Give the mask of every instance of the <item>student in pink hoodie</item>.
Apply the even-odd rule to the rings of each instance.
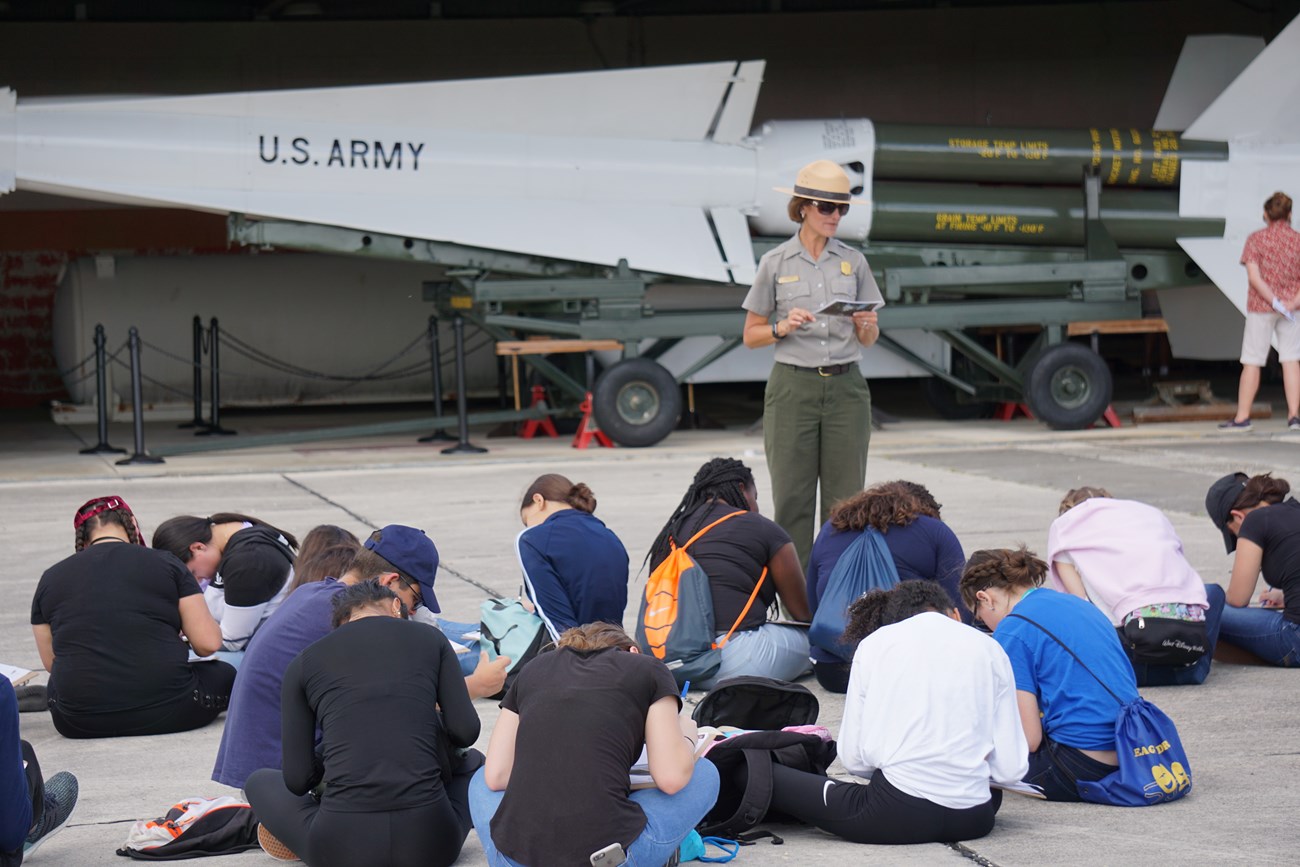
[[[1182,543],[1172,525],[1159,509],[1140,502],[1113,498],[1104,488],[1083,487],[1067,492],[1049,532],[1050,585],[1092,602],[1110,619],[1134,667],[1139,686],[1201,684],[1209,674],[1224,603],[1224,590],[1217,585],[1205,585],[1183,554]]]

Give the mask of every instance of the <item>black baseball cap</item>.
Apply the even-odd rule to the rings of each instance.
[[[1249,477],[1243,471],[1223,476],[1211,486],[1207,494],[1205,503],[1207,512],[1214,523],[1222,532],[1227,552],[1232,553],[1236,549],[1237,537],[1226,525],[1232,520],[1231,512],[1232,507],[1242,492]]]

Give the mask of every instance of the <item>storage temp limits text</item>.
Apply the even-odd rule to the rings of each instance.
[[[372,169],[417,172],[424,144],[398,141],[390,143],[357,139],[333,139],[328,146],[314,147],[308,138],[258,135],[258,155],[263,164],[307,165],[356,169]]]

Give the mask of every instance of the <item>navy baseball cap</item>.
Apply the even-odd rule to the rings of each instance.
[[[416,581],[420,587],[423,604],[436,614],[441,612],[433,589],[439,562],[439,555],[436,546],[423,530],[401,525],[388,525],[378,531],[378,541],[373,537],[365,541],[364,547],[374,552],[405,574]]]
[[[1232,518],[1231,513],[1232,507],[1244,488],[1249,477],[1244,473],[1237,472],[1225,476],[1216,481],[1208,491],[1205,503],[1207,512],[1214,523],[1220,530],[1223,535],[1227,553],[1232,553],[1236,548],[1237,536],[1226,526]]]

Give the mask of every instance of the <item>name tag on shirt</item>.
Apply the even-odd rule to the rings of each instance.
[[[785,276],[780,276],[776,279],[778,284],[786,284],[799,282],[799,275],[787,275]]]

